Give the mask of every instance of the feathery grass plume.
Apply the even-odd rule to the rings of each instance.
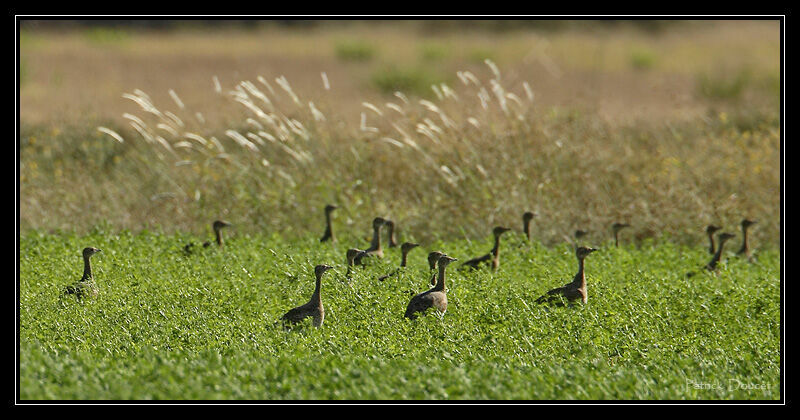
[[[313,118],[318,122],[326,121],[325,115],[317,109],[312,101],[309,101],[309,109],[311,110]]]
[[[430,86],[432,87],[431,88],[434,92],[438,99],[438,100],[442,100],[443,99],[443,95],[439,87],[435,84],[434,84]]]
[[[120,143],[124,143],[123,139],[119,134],[112,130],[108,128],[102,126],[98,126],[97,130],[103,133],[107,134],[116,140]]]
[[[484,62],[491,70],[497,80],[501,80],[501,77],[499,69],[495,63],[491,60],[487,58],[487,59],[484,60]]]
[[[178,132],[171,126],[167,124],[161,123],[157,123],[156,127],[168,132],[174,136],[178,137]]]
[[[202,113],[198,112],[196,112],[195,115],[196,120],[202,124],[205,124],[205,119]]]
[[[383,116],[383,112],[374,105],[368,102],[362,102],[362,106],[363,106],[371,110],[380,116]]]
[[[534,98],[534,94],[528,82],[526,81],[524,82],[523,83],[523,87],[526,93],[527,99],[531,102],[533,102]]]
[[[181,119],[170,111],[166,111],[164,112],[165,120],[167,119],[176,125],[181,128],[185,127],[185,125]]]
[[[172,98],[173,100],[180,109],[184,109],[185,108],[184,104],[177,94],[173,89],[169,89],[168,93]]]
[[[405,111],[399,106],[393,103],[386,103],[386,107],[395,111],[399,113],[404,116],[406,115]]]
[[[367,132],[376,133],[380,131],[378,129],[374,127],[370,127],[366,125],[366,114],[362,112],[361,115],[360,130],[364,132]]]
[[[281,76],[275,79],[276,83],[288,93],[294,102],[298,105],[302,106],[302,104],[297,96],[292,89],[288,81],[282,74]]]
[[[394,96],[398,97],[400,99],[407,105],[410,103],[407,97],[403,93],[399,91],[395,91],[394,94]]]
[[[212,78],[213,84],[214,84],[214,88],[216,93],[222,93],[222,88],[219,81],[218,77],[215,74]]]
[[[226,130],[225,134],[237,142],[240,146],[245,147],[249,149],[254,152],[260,152],[256,145],[248,140],[238,132],[234,130]]]
[[[259,75],[256,79],[260,82],[269,90],[270,94],[274,96],[275,94],[275,92],[271,85],[264,77]]]
[[[396,140],[393,139],[388,137],[381,137],[379,140],[390,144],[402,149],[403,147],[404,149],[404,145]]]
[[[208,141],[207,141],[201,136],[197,134],[189,132],[185,132],[183,135],[184,137],[189,139],[194,140],[206,147],[208,147],[209,143]]]
[[[251,125],[260,130],[263,130],[263,125],[257,121],[253,119],[248,117],[245,122]]]
[[[330,90],[330,86],[328,78],[326,72],[321,72],[321,76],[323,84],[324,89],[326,90]]]

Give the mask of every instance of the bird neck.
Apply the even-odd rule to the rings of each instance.
[[[407,261],[407,257],[408,251],[403,251],[402,254],[401,265],[399,266],[403,267],[406,267]]]
[[[388,227],[388,238],[389,246],[392,247],[396,246],[397,244],[395,236],[394,226],[395,225],[391,224]]]
[[[710,242],[709,251],[710,253],[714,253],[715,251],[715,244],[714,240],[713,233],[708,233],[709,240]]]
[[[723,249],[723,246],[725,242],[724,240],[720,240],[718,248],[712,259],[711,263],[708,265],[714,266],[720,261]]]
[[[311,298],[311,302],[318,303],[320,302],[321,282],[321,275],[316,276],[316,283],[314,293],[313,293]]]
[[[530,220],[525,220],[523,230],[525,234],[527,239],[530,240]]]
[[[85,256],[83,257],[84,261],[84,268],[83,275],[81,280],[84,281],[93,279],[92,271],[90,262],[90,258],[89,256]]]
[[[495,238],[494,242],[494,246],[491,251],[491,253],[494,257],[498,257],[499,255],[499,249],[500,239],[500,235],[496,235]]]
[[[440,264],[439,269],[437,282],[434,288],[433,287],[433,291],[444,291],[445,289],[445,271],[446,265],[444,264]]]
[[[380,235],[381,231],[381,227],[379,226],[375,228],[374,228],[372,241],[370,246],[371,250],[377,250],[381,249],[381,239]]]
[[[586,285],[586,283],[584,271],[584,258],[578,258],[578,271],[573,280],[573,284],[578,285],[582,287]]]
[[[619,247],[618,246],[618,230],[614,230],[614,236],[615,246]]]
[[[743,253],[748,251],[749,246],[748,245],[748,228],[743,226],[742,228],[743,234],[743,241],[740,251],[739,249],[739,253]]]
[[[221,246],[223,245],[223,241],[220,229],[214,229],[215,232],[216,242],[219,246]]]

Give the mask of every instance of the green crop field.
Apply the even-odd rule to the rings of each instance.
[[[24,20],[19,27],[17,177],[19,400],[331,400],[335,399],[572,400],[781,400],[783,195],[782,22],[776,18],[748,21],[515,21],[275,22],[224,23],[158,21],[164,27]],[[395,247],[347,280],[346,249],[366,248],[375,216],[396,221],[400,239],[418,242],[401,277],[376,280],[399,265],[400,251]],[[429,288],[426,255],[436,249],[460,260],[448,267],[447,312],[409,321],[402,316],[412,294]],[[554,308],[533,303],[544,292],[571,281],[577,270],[573,232],[589,231],[582,242],[600,249],[587,257],[588,304]],[[326,317],[321,329],[308,322],[286,331],[275,323],[287,310],[307,302],[314,289],[314,266],[334,265],[321,281]],[[490,251],[493,226],[515,228],[503,236],[499,271],[458,271],[459,264]],[[80,300],[62,292],[81,278],[83,248],[102,249],[92,260],[98,296]],[[710,258],[705,228],[712,223],[733,234],[715,274],[702,269]],[[202,248],[214,219],[230,221],[224,248]],[[325,205],[339,205],[332,215],[337,244],[320,243]],[[753,262],[737,258],[743,218],[758,221],[748,232]],[[523,239],[519,227],[523,212],[532,211],[531,242]],[[610,240],[612,223],[627,223],[618,249]],[[199,242],[192,255],[182,252],[188,241]]]
[[[752,264],[731,255],[716,274],[700,273],[687,280],[687,267],[700,268],[709,258],[704,248],[676,246],[669,243],[614,247],[605,242],[586,261],[589,303],[572,307],[539,306],[532,301],[549,289],[570,281],[578,266],[573,251],[567,244],[550,248],[524,241],[519,233],[506,234],[499,271],[460,271],[457,262],[448,267],[448,309],[442,317],[432,312],[412,322],[402,317],[412,292],[428,289],[427,252],[437,248],[462,261],[486,252],[492,245],[486,240],[435,242],[410,252],[408,269],[399,277],[376,281],[399,263],[399,249],[386,249],[386,256],[345,279],[344,245],[320,244],[316,238],[286,242],[274,237],[254,236],[234,230],[224,248],[184,255],[182,245],[195,237],[157,233],[112,233],[100,230],[84,235],[30,232],[20,238],[20,399],[643,399],[778,399],[780,395],[780,266],[777,251],[758,252]],[[317,329],[306,323],[287,331],[274,324],[286,310],[306,302],[314,289],[313,266],[324,262],[336,267],[322,278],[322,300],[327,312],[323,326]],[[61,294],[64,286],[78,280],[82,267],[79,251],[86,245],[104,250],[93,258],[95,280],[100,290],[97,298],[80,301]]]

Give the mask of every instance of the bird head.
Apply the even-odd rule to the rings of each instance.
[[[578,259],[582,259],[589,255],[591,253],[597,251],[597,250],[598,249],[587,247],[582,246],[577,248],[576,253]]]
[[[215,220],[212,225],[213,229],[216,231],[218,231],[223,228],[227,227],[232,226],[232,224],[226,221],[219,220]]]
[[[405,254],[409,252],[412,249],[419,246],[419,244],[415,243],[406,242],[401,245],[401,252]]]
[[[87,247],[82,250],[83,257],[87,258],[97,253],[101,252],[101,250],[97,248],[91,247]]]
[[[333,268],[333,267],[329,265],[321,264],[322,265],[317,265],[315,268],[315,274],[317,278],[319,278],[327,271]]]
[[[448,256],[443,254],[443,255],[439,257],[438,262],[438,264],[440,268],[445,267],[450,263],[458,260],[456,259]]]
[[[499,236],[506,232],[511,230],[511,228],[509,228],[501,226],[496,226],[493,230],[493,232],[494,236],[498,237]]]
[[[444,255],[442,252],[438,251],[434,251],[429,253],[427,258],[429,263],[430,269],[434,269],[437,261],[438,261],[438,259]]]

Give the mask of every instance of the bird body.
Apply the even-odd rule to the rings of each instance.
[[[512,229],[498,226],[493,229],[494,241],[494,246],[489,253],[479,257],[474,258],[463,263],[461,267],[470,267],[474,269],[478,269],[485,263],[487,263],[491,266],[492,270],[496,270],[499,266],[500,262],[499,255],[500,235]]]
[[[408,305],[404,316],[412,320],[417,318],[419,312],[424,312],[433,307],[437,310],[442,313],[446,312],[447,306],[447,299],[445,287],[445,268],[449,263],[458,260],[443,254],[438,260],[439,272],[438,280],[435,286],[429,290],[415,295],[410,301]]]
[[[315,269],[316,284],[314,292],[309,301],[305,304],[294,308],[286,312],[280,319],[284,324],[288,323],[295,324],[300,322],[309,317],[313,318],[313,326],[317,327],[321,326],[324,320],[324,307],[321,300],[321,280],[322,276],[325,272],[333,267],[326,265],[317,265]]]
[[[536,299],[535,303],[543,303],[547,302],[554,303],[559,303],[562,297],[570,303],[579,300],[585,305],[588,300],[588,296],[587,287],[584,270],[584,258],[598,249],[585,247],[578,247],[576,251],[576,255],[578,259],[579,266],[578,271],[573,280],[573,281],[561,287],[550,290],[542,296]]]
[[[65,287],[64,294],[74,294],[79,300],[84,297],[92,297],[97,296],[98,290],[94,282],[93,277],[90,260],[91,256],[102,251],[99,249],[91,247],[86,247],[82,252],[84,263],[84,270],[81,279],[73,285],[69,285]]]

